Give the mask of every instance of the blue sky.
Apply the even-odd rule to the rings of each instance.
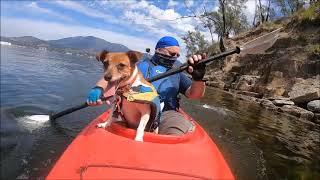
[[[49,40],[75,36],[95,36],[106,40],[110,42],[123,44],[131,49],[142,51],[147,47],[153,49],[158,39],[166,35],[170,35],[176,37],[180,43],[183,51],[185,52],[184,44],[181,38],[187,31],[191,31],[201,26],[200,20],[195,18],[190,18],[176,19],[182,16],[191,15],[194,13],[199,14],[203,12],[204,5],[208,11],[216,9],[216,1],[210,0],[181,0],[177,1],[171,0],[143,1],[125,0],[108,0],[104,1],[100,0],[98,1],[1,1],[1,36],[24,36],[28,35],[37,37],[41,39]],[[254,0],[249,0],[247,4],[248,8],[248,18],[253,14]],[[208,40],[210,39],[209,32],[202,28],[201,30]]]

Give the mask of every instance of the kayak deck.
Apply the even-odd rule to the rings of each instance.
[[[151,133],[145,133],[144,138],[144,142],[138,142],[133,140],[135,135],[135,130],[126,128],[114,122],[108,129],[96,128],[96,124],[102,122],[109,116],[109,112],[105,112],[89,124],[75,139],[69,146],[57,162],[47,177],[47,179],[234,179],[233,175],[219,150],[202,128],[194,121],[184,113],[182,112],[195,126],[193,130],[181,136],[162,135]]]

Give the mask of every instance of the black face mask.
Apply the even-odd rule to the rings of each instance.
[[[155,64],[163,66],[167,68],[172,68],[173,64],[176,62],[177,58],[178,57],[174,57],[166,55],[159,53],[156,52],[152,59],[152,60]]]

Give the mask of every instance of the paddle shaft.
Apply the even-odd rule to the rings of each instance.
[[[187,62],[183,64],[180,67],[171,69],[170,70],[166,72],[151,78],[147,79],[147,81],[152,82],[156,81],[163,78],[167,77],[174,74],[179,73],[187,69],[189,65]],[[210,57],[201,61],[194,66],[196,66],[201,64],[205,64],[217,59],[231,55],[237,53],[239,54],[240,53],[240,49],[241,48],[237,47],[235,49],[224,52]],[[53,120],[65,115],[69,114],[75,111],[85,108],[89,106],[87,103],[83,103],[83,104],[72,107],[57,113],[50,115],[50,119]],[[111,97],[104,97],[100,99],[103,101],[104,101],[110,98]]]
[[[83,104],[72,107],[57,113],[53,114],[50,115],[50,120],[53,120],[65,115],[69,114],[75,111],[88,107],[88,104],[87,103],[83,103]]]
[[[179,73],[187,69],[189,65],[187,62],[183,64],[180,67],[171,69],[166,72],[148,79],[146,79],[147,81],[152,82],[156,81],[163,78],[167,77],[174,74]],[[194,66],[196,66],[201,64],[205,64],[217,59],[231,55],[237,53],[239,54],[240,53],[240,49],[241,48],[237,47],[235,49],[224,52],[210,57],[206,59],[202,60]]]
[[[50,115],[50,120],[53,120],[65,115],[69,114],[75,111],[88,107],[89,106],[85,101],[85,103],[72,107],[57,113],[53,114]],[[105,101],[111,97],[104,97],[100,99],[103,101]]]

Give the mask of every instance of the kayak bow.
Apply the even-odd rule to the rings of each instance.
[[[218,148],[202,128],[199,124],[197,124],[194,120],[181,110],[180,112],[193,124],[193,128],[186,134],[179,136],[163,135],[146,132],[144,136],[144,142],[140,142],[134,141],[135,129],[129,129],[117,123],[113,123],[106,129],[96,128],[96,125],[109,117],[109,111],[105,112],[90,123],[75,139],[69,146],[57,162],[47,177],[47,179],[229,179],[234,179],[229,167]]]

